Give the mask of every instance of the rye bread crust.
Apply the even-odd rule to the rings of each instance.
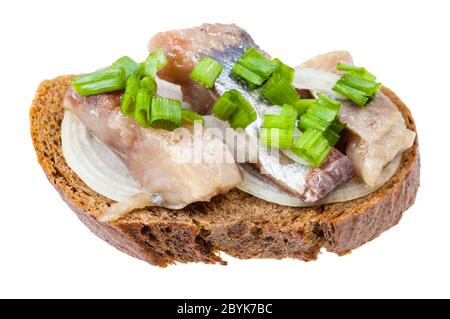
[[[398,223],[404,213],[414,202],[419,185],[420,166],[418,140],[404,155],[400,169],[383,187],[368,196],[343,203],[329,204],[311,208],[298,208],[286,207],[266,202],[235,189],[226,194],[214,197],[210,202],[194,203],[179,211],[157,208],[139,209],[116,221],[109,223],[100,222],[97,218],[113,201],[102,196],[86,186],[68,166],[62,154],[60,128],[64,112],[62,100],[73,76],[67,75],[44,81],[40,84],[30,110],[31,135],[38,160],[49,180],[83,223],[96,235],[125,253],[158,266],[165,266],[177,262],[197,262],[226,264],[217,253],[221,251],[238,258],[294,258],[307,261],[315,259],[322,247],[341,255],[346,253],[377,237],[383,232]],[[403,115],[409,129],[416,130],[412,116],[408,109],[392,91],[383,86],[382,91],[393,100]]]

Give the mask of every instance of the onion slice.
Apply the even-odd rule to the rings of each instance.
[[[130,176],[128,170],[117,156],[106,146],[90,133],[82,122],[70,112],[66,111],[64,117],[61,127],[61,132],[62,148],[65,160],[73,171],[91,188],[98,193],[110,199],[121,202],[126,201],[130,198],[142,192],[141,188],[137,184]]]

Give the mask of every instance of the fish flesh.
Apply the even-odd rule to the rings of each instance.
[[[332,96],[341,102],[341,107],[339,115],[340,121],[346,125],[347,129],[345,151],[354,164],[356,174],[361,177],[368,186],[373,186],[384,167],[392,161],[396,156],[412,146],[416,136],[415,132],[406,128],[405,121],[402,115],[396,106],[383,92],[379,91],[373,99],[362,109],[331,90],[341,74],[335,70],[338,62],[349,64],[353,64],[353,59],[347,51],[335,51],[320,55],[307,61],[297,68],[295,85],[303,89],[309,89],[316,92],[320,91]]]
[[[235,162],[217,161],[211,160],[211,152],[216,151],[229,158],[233,158],[225,144],[219,139],[213,136],[202,135],[202,157],[199,161],[188,160],[184,157],[195,155],[193,140],[195,136],[193,127],[188,126],[183,130],[168,131],[160,129],[142,128],[131,118],[124,116],[119,108],[121,92],[94,95],[86,97],[80,96],[71,86],[66,95],[64,101],[64,107],[79,119],[93,135],[112,150],[122,161],[128,169],[132,178],[139,184],[145,194],[151,197],[154,205],[172,208],[181,208],[191,203],[199,201],[208,201],[211,197],[228,191],[242,182],[242,178]],[[147,200],[143,201],[141,196],[136,203],[137,207],[148,204]]]
[[[245,130],[248,135],[255,140],[259,139],[261,123],[264,115],[270,110],[271,106],[263,96],[256,90],[251,90],[239,80],[232,75],[232,68],[234,64],[244,53],[249,48],[259,48],[247,32],[233,24],[229,25],[219,24],[203,24],[202,26],[188,29],[176,30],[160,33],[154,36],[149,43],[149,50],[152,51],[158,48],[162,48],[168,57],[168,65],[157,74],[163,79],[181,86],[184,98],[192,107],[196,111],[203,114],[210,114],[213,105],[217,98],[230,89],[237,89],[254,106],[257,116],[257,120],[250,124]],[[353,168],[349,158],[337,150],[334,150],[331,157],[332,161],[325,161],[319,169],[313,169],[311,166],[295,162],[280,152],[261,146],[258,150],[257,160],[255,164],[266,177],[280,188],[307,202],[314,202],[328,194],[337,186],[350,179],[353,174]],[[212,89],[208,89],[189,79],[189,74],[199,60],[204,56],[212,57],[222,65],[224,69]],[[336,173],[332,177],[328,178],[327,172],[331,166]],[[264,51],[258,50],[267,56]]]

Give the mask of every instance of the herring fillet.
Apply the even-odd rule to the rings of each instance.
[[[78,118],[87,128],[96,137],[118,155],[128,169],[130,174],[146,194],[155,195],[160,199],[155,205],[172,208],[181,208],[191,203],[199,201],[208,201],[212,197],[220,193],[224,193],[241,183],[242,179],[236,164],[232,162],[208,161],[197,162],[180,160],[179,156],[193,154],[192,134],[183,135],[179,132],[139,127],[135,120],[127,117],[122,114],[119,107],[121,92],[101,94],[86,97],[80,96],[71,86],[64,99],[64,107]],[[215,150],[225,153],[229,152],[227,147],[217,138],[209,137],[203,139],[203,152],[209,152]]]
[[[159,71],[158,76],[165,80],[181,85],[184,99],[189,103],[195,111],[204,114],[209,114],[216,99],[227,90],[234,89],[238,90],[254,107],[258,117],[256,121],[249,125],[246,129],[247,134],[256,140],[259,136],[261,123],[263,116],[271,106],[257,90],[251,90],[241,81],[236,79],[232,74],[232,67],[248,48],[259,48],[248,33],[235,25],[213,24],[205,24],[194,28],[157,33],[149,42],[149,51],[162,47],[168,57],[169,63],[165,68]],[[262,174],[280,188],[290,193],[294,196],[306,202],[315,202],[328,194],[339,185],[350,179],[353,175],[353,167],[347,156],[334,149],[331,157],[318,168],[314,169],[307,165],[296,163],[281,153],[272,153],[270,148],[260,147],[256,164]],[[211,90],[204,87],[189,79],[189,74],[200,58],[206,56],[212,57],[220,63],[224,69]]]
[[[379,91],[373,99],[363,108],[357,107],[351,102],[332,91],[332,87],[339,77],[336,67],[337,63],[353,64],[352,56],[346,51],[333,51],[315,57],[303,63],[300,67],[296,68],[296,75],[295,84],[301,88],[324,92],[331,95],[336,94],[336,98],[340,100],[341,106],[339,117],[341,122],[345,124],[348,129],[346,136],[346,153],[353,162],[356,174],[361,177],[368,186],[376,185],[377,179],[383,169],[387,165],[397,156],[412,146],[416,137],[416,133],[406,128],[405,121],[397,107],[383,92]]]

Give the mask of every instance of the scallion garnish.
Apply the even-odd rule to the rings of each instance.
[[[174,130],[174,129],[182,126],[182,118],[181,103],[180,101],[164,97],[154,96],[151,102],[151,111],[150,124],[152,128],[159,128],[169,130]]]
[[[74,88],[76,92],[83,96],[87,96],[97,94],[110,92],[120,90],[124,88],[125,84],[125,70],[121,67],[116,68],[109,68],[84,75],[72,79],[71,83]]]
[[[200,121],[203,126],[205,122],[202,116],[195,112],[189,109],[184,109],[183,107],[182,112],[182,120],[190,124],[194,124],[195,121]]]
[[[288,128],[264,128],[264,126],[261,130],[261,141],[264,146],[273,147],[284,149],[289,148],[292,146],[294,138],[294,127]]]
[[[245,80],[251,89],[253,89],[263,84],[265,80],[265,78],[264,78],[256,73],[255,73],[238,63],[235,63],[232,70],[234,75],[239,78],[241,78]]]
[[[157,90],[157,85],[155,79],[149,76],[144,76],[140,81],[140,87],[146,89],[149,93],[152,96],[156,94]]]
[[[121,101],[120,108],[123,114],[130,116],[134,113],[136,101],[136,95],[138,91],[140,83],[140,79],[138,75],[131,75],[127,80],[125,93],[122,97]]]
[[[154,78],[156,74],[156,72],[168,64],[168,60],[163,50],[164,49],[159,48],[149,54],[149,55],[143,64],[144,70],[144,74],[149,77]]]
[[[112,65],[113,68],[117,68],[122,67],[125,71],[125,75],[127,78],[133,74],[136,74],[140,69],[140,65],[128,56],[123,56],[114,62]]]
[[[346,97],[357,105],[361,107],[365,106],[369,99],[369,97],[365,96],[365,92],[363,92],[357,89],[351,87],[339,81],[338,81],[333,88],[333,90],[342,95]]]
[[[335,132],[339,134],[345,127],[345,125],[340,122],[338,118],[337,118],[331,123],[330,128],[331,129]]]
[[[136,121],[141,127],[146,128],[150,126],[151,110],[151,96],[147,90],[145,89],[140,88],[137,93],[136,96],[136,105],[134,115]]]
[[[267,99],[271,104],[276,105],[282,105],[286,104],[293,105],[299,100],[299,97],[293,86],[281,75],[278,73],[273,73],[272,75],[260,89],[260,91]]]
[[[274,72],[280,73],[279,74],[290,83],[292,83],[294,78],[295,73],[295,69],[285,64],[281,61],[278,59],[276,58],[272,60],[275,63],[276,67],[276,68]]]
[[[247,69],[259,75],[265,79],[268,79],[275,69],[276,69],[277,65],[276,63],[271,61],[255,49],[250,47],[244,54],[236,63],[240,64]]]
[[[338,63],[337,66],[337,70],[342,71],[349,72],[353,72],[358,74],[364,78],[370,81],[374,81],[377,79],[376,78],[373,74],[368,71],[363,67],[359,67],[352,65],[340,63]]]
[[[359,76],[355,73],[349,73],[341,77],[339,81],[346,85],[354,88],[364,92],[370,96],[375,95],[379,88],[380,88],[381,84],[374,81],[370,81],[363,78],[363,77]]]
[[[341,71],[347,71],[348,73],[342,76],[337,82],[333,88],[333,90],[346,97],[357,105],[361,107],[365,106],[375,95],[382,85],[376,82],[376,77],[364,68],[351,65],[337,63],[337,69]]]
[[[303,131],[308,129],[309,128],[313,128],[319,130],[323,132],[327,130],[331,123],[321,118],[319,118],[310,114],[306,113],[300,119],[299,124],[299,128]]]
[[[329,145],[333,147],[334,146],[335,146],[340,137],[338,133],[329,128],[324,132],[324,136],[327,140]]]
[[[299,99],[294,103],[292,105],[296,110],[297,111],[299,116],[303,115],[307,110],[309,107],[315,103],[316,103],[316,99]]]
[[[239,92],[233,89],[225,92],[215,103],[213,107],[212,112],[216,117],[224,121],[228,121],[231,116],[239,107],[237,98],[235,97]]]
[[[328,155],[331,150],[331,147],[321,131],[311,128],[307,128],[297,140],[292,147],[292,151],[299,156],[303,157],[305,159],[314,166],[319,166]]]
[[[240,92],[234,89],[225,92],[215,103],[213,107],[212,112],[218,118],[229,122],[232,128],[245,128],[251,123],[256,120],[257,116],[255,111],[252,105],[244,98]]]
[[[213,59],[208,57],[203,57],[197,64],[191,72],[189,76],[191,79],[204,86],[207,88],[212,88],[216,80],[220,75],[224,68],[218,62]]]
[[[256,113],[252,105],[244,98],[240,92],[236,90],[232,90],[233,94],[233,98],[236,102],[238,106],[237,110],[232,114],[229,120],[230,126],[233,128],[245,128],[257,119]]]

